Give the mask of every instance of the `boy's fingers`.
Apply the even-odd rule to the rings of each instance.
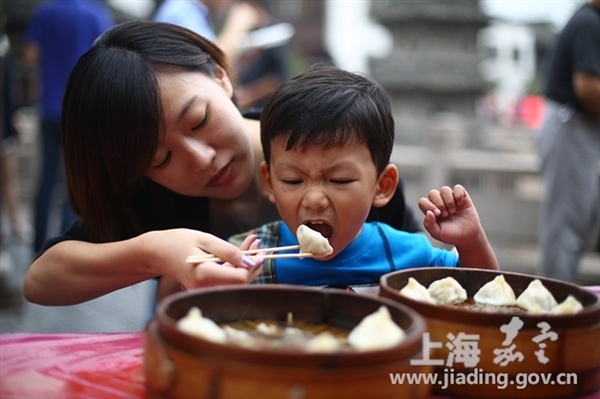
[[[436,217],[432,211],[428,211],[425,213],[425,217],[423,223],[423,224],[427,231],[433,236],[437,236],[437,232],[439,231],[439,227],[436,222]]]
[[[448,213],[451,214],[455,212],[456,208],[454,193],[453,189],[447,186],[445,186],[440,189],[440,194],[444,204],[444,206]]]
[[[468,194],[466,190],[462,185],[458,184],[454,186],[454,193],[455,201],[457,206],[461,206],[468,197]]]
[[[429,199],[423,197],[419,199],[418,204],[419,208],[424,215],[428,211],[432,211],[435,215],[439,215],[441,213],[440,209]]]
[[[441,190],[432,189],[428,194],[428,198],[438,211],[432,210],[435,214],[435,215],[445,217],[448,215],[448,211],[446,203],[446,199],[443,197],[448,195],[444,193],[444,188],[443,186]]]

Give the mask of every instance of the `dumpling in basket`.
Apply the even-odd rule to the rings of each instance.
[[[412,277],[410,277],[407,284],[399,291],[399,294],[415,300],[432,304],[436,305],[436,302],[431,295],[427,289],[427,288],[420,284],[417,280]]]
[[[542,283],[539,279],[534,279],[528,286],[519,296],[516,301],[516,305],[528,311],[535,305],[539,306],[541,312],[549,312],[558,305],[557,302],[553,296]]]
[[[429,285],[428,290],[429,294],[433,297],[437,304],[443,304],[452,305],[462,303],[467,299],[467,294],[465,289],[452,277],[448,277],[434,281]]]
[[[404,331],[392,319],[387,307],[381,306],[377,311],[363,318],[359,324],[352,330],[348,336],[348,343],[353,347],[359,350],[376,350],[388,348],[396,345],[404,339],[405,335]]]
[[[327,331],[325,331],[320,333],[310,340],[306,346],[306,351],[314,353],[331,353],[337,351],[341,347],[341,343],[334,335]]]
[[[194,336],[219,343],[225,343],[227,339],[227,335],[224,330],[220,327],[211,319],[203,317],[200,309],[196,307],[189,308],[188,314],[177,322],[177,327],[179,330]]]
[[[550,314],[557,315],[564,315],[575,314],[581,311],[583,308],[582,304],[578,301],[570,294],[564,301],[553,308],[550,312]]]
[[[516,304],[516,297],[514,291],[506,281],[503,275],[499,275],[495,278],[481,287],[474,296],[474,300],[477,302],[482,303],[499,306],[512,306]]]

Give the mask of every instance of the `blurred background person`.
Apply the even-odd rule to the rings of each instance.
[[[239,54],[241,45],[248,32],[258,26],[259,20],[261,15],[259,9],[245,1],[223,0],[216,1],[184,0],[164,0],[157,8],[153,16],[153,20],[161,22],[167,22],[187,28],[217,44],[229,59],[230,64],[234,62]]]
[[[257,0],[249,2],[259,13],[257,29],[271,27],[272,31],[263,30],[255,43],[250,39],[234,63],[234,69],[236,73],[238,85],[236,93],[238,106],[242,111],[261,110],[271,93],[291,77],[288,62],[290,55],[289,41],[294,33],[293,27],[289,24],[279,24],[272,18],[263,1]]]
[[[19,139],[18,132],[13,122],[16,114],[16,103],[12,84],[13,60],[11,53],[11,46],[9,36],[5,33],[6,19],[6,13],[0,12],[0,71],[2,75],[2,122],[0,134],[0,202],[3,213],[1,241],[3,245],[10,235],[27,240],[29,232],[20,212],[18,172],[18,151]],[[4,215],[7,215],[8,223],[4,223]]]
[[[578,10],[563,29],[556,43],[547,74],[545,84],[546,109],[544,122],[536,137],[536,144],[541,158],[545,194],[543,199],[540,232],[541,261],[538,267],[539,275],[572,282],[576,279],[581,255],[592,235],[598,207],[600,184],[600,0],[591,0]]]
[[[19,158],[19,138],[18,131],[13,123],[17,108],[12,84],[14,67],[10,39],[5,30],[7,21],[3,0],[0,0],[0,73],[2,80],[1,86],[2,90],[0,104],[1,123],[0,128],[0,208],[2,212],[0,238],[0,311],[12,308],[21,304],[23,296],[20,290],[14,286],[12,282],[18,265],[17,260],[9,249],[9,242],[13,236],[27,241],[29,232],[21,214],[19,196],[18,164]],[[8,216],[8,223],[5,223],[4,215]]]
[[[68,201],[65,186],[64,169],[60,139],[59,127],[64,90],[71,70],[81,55],[86,52],[97,37],[114,23],[112,11],[99,0],[48,0],[38,7],[28,27],[23,58],[24,65],[31,68],[40,63],[41,95],[41,123],[40,140],[41,146],[38,183],[34,208],[34,235],[33,250],[37,253],[48,236],[48,224],[55,195],[59,196],[62,206],[61,231],[65,230],[75,218]]]

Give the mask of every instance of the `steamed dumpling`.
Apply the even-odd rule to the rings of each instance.
[[[436,305],[436,301],[432,297],[427,288],[422,285],[414,278],[410,277],[407,284],[399,292],[399,294],[415,300],[432,304]]]
[[[377,311],[365,317],[350,333],[348,337],[348,343],[355,348],[359,350],[375,350],[388,348],[396,345],[404,339],[405,335],[404,331],[393,321],[387,307],[381,306]]]
[[[537,315],[548,314],[548,311],[543,310],[540,306],[538,303],[534,304],[528,309],[527,310],[527,314],[533,315]]]
[[[583,308],[582,304],[578,301],[570,294],[564,301],[553,308],[550,312],[550,314],[557,315],[564,315],[575,314],[581,311]]]
[[[224,330],[219,327],[215,322],[210,319],[203,317],[200,309],[196,307],[192,307],[188,312],[188,314],[177,322],[177,327],[179,330],[189,334],[195,336],[218,343],[225,343],[227,336]]]
[[[529,285],[519,296],[516,301],[516,305],[526,310],[530,310],[532,306],[537,304],[543,312],[549,312],[558,305],[551,293],[547,290],[539,279],[534,279]]]
[[[320,333],[316,336],[310,340],[306,346],[306,351],[314,353],[331,353],[337,351],[341,347],[341,343],[334,335],[327,331]]]
[[[296,234],[300,247],[300,253],[312,253],[315,258],[325,257],[333,252],[333,249],[326,238],[321,235],[318,231],[312,229],[305,225],[300,225],[297,230]]]
[[[498,275],[495,279],[487,283],[480,288],[474,296],[476,302],[500,306],[513,306],[516,302],[516,297],[514,291],[506,281],[503,275]]]
[[[438,304],[447,304],[449,305],[463,303],[467,298],[467,294],[465,289],[452,277],[447,277],[442,279],[434,281],[429,285],[428,290],[429,293]]]

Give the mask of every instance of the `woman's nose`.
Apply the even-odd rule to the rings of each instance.
[[[202,142],[197,140],[190,139],[186,143],[186,148],[189,155],[189,161],[192,166],[194,170],[202,170],[206,169],[210,167],[216,155],[216,151],[213,147]]]

